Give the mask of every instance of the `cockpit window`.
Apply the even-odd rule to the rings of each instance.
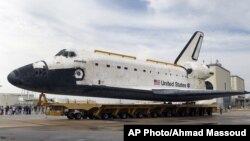
[[[70,57],[75,57],[76,56],[75,52],[69,52],[68,55]]]
[[[63,56],[67,58],[70,57],[71,58],[76,56],[76,53],[72,51],[66,51],[66,49],[64,49],[62,50],[55,55],[56,56]]]
[[[67,59],[68,55],[68,52],[66,51],[64,52],[63,52],[62,56],[66,57]]]
[[[64,49],[60,51],[54,56],[61,56],[66,50],[67,49]]]

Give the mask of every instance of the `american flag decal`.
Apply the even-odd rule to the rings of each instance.
[[[154,80],[154,85],[160,85],[160,80]]]

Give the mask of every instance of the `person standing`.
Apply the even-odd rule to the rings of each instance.
[[[220,107],[220,115],[222,115],[223,109],[224,108]]]

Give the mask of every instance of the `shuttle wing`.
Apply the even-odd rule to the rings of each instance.
[[[168,89],[153,89],[153,94],[157,95],[155,96],[166,97],[164,98],[170,101],[193,101],[198,100],[211,99],[216,98],[229,96],[238,95],[248,94],[250,92],[245,91],[231,90],[186,90]]]

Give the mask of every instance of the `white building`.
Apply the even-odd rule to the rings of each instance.
[[[34,99],[34,95],[32,94],[28,95],[26,94],[10,93],[0,93],[0,106],[4,106],[4,107],[8,105],[23,104],[27,104],[28,99]]]
[[[236,75],[232,75],[231,78],[231,89],[234,90],[243,90],[241,91],[245,90],[245,88],[244,79]],[[232,96],[232,106],[239,107],[244,107],[245,105],[245,100],[246,102],[245,95],[241,95],[239,96]]]
[[[211,71],[215,74],[206,80],[210,82],[211,83],[212,83],[214,91],[215,90],[231,90],[231,76],[230,71],[224,68],[221,64],[217,62],[216,64],[212,64],[208,65],[210,70]],[[220,107],[224,108],[229,106],[230,104],[231,106],[231,97],[225,97],[221,98],[218,98],[217,100],[218,108]]]

